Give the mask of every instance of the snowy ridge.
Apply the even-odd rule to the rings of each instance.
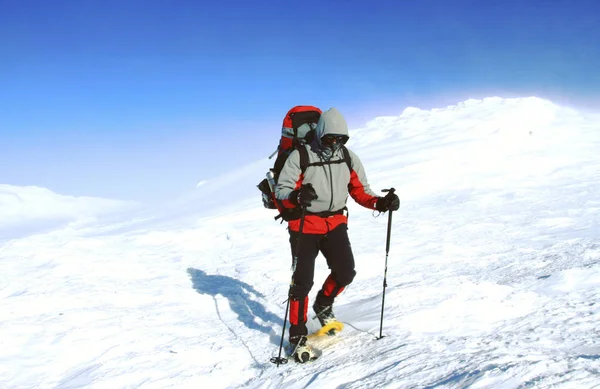
[[[384,339],[374,340],[379,331],[387,217],[377,216],[351,202],[349,231],[358,273],[353,284],[338,298],[334,312],[347,325],[341,336],[324,350],[324,356],[314,364],[274,366],[268,359],[277,354],[291,263],[286,227],[272,220],[274,213],[263,208],[256,186],[272,161],[258,161],[200,187],[160,215],[167,222],[159,228],[142,222],[117,229],[112,225],[82,225],[0,243],[0,388],[10,388],[450,388],[597,388],[600,381],[600,197],[600,119],[534,97],[519,99],[488,98],[432,110],[406,109],[398,116],[380,117],[353,131],[348,145],[363,161],[374,190],[395,186],[403,204],[394,216],[383,329]],[[328,273],[323,257],[318,256],[311,301]],[[241,186],[237,203],[226,202],[236,185]],[[309,328],[317,328],[310,311]]]
[[[75,222],[83,223],[96,221],[98,217],[135,208],[137,204],[133,202],[87,197],[77,197],[60,195],[47,189],[33,186],[22,187],[0,184],[0,240],[4,238],[13,238],[27,235],[34,232],[49,230]]]

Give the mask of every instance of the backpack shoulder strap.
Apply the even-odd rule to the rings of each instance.
[[[304,174],[309,164],[309,159],[308,152],[306,148],[306,145],[303,144],[297,147],[300,157],[300,166],[302,174]]]
[[[343,152],[344,156],[344,160],[348,167],[350,172],[352,172],[352,162],[350,154],[348,149],[343,145],[342,144],[341,148]]]

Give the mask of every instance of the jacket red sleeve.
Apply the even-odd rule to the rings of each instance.
[[[371,190],[368,182],[363,164],[355,153],[350,150],[349,151],[352,162],[352,168],[350,182],[348,185],[348,190],[351,197],[359,204],[369,209],[376,210],[376,203],[379,197]]]

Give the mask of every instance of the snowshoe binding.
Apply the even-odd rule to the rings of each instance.
[[[304,334],[299,336],[290,337],[290,343],[291,355],[297,363],[305,363],[316,359],[318,356],[312,348],[307,344],[307,338]]]
[[[332,305],[321,305],[316,301],[313,305],[313,309],[322,327],[321,329],[317,331],[318,335],[328,334],[329,335],[335,335],[343,329],[343,324],[337,320],[334,314],[332,309]]]

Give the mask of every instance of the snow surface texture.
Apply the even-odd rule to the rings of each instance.
[[[400,116],[379,118],[352,132],[348,146],[361,157],[374,190],[395,186],[403,204],[394,215],[382,339],[376,340],[379,333],[387,215],[374,218],[373,213],[350,201],[349,232],[358,265],[355,281],[338,299],[334,312],[346,325],[342,335],[326,342],[321,359],[306,365],[291,363],[277,367],[268,361],[278,353],[291,261],[286,228],[273,220],[274,211],[264,209],[256,186],[273,160],[260,161],[223,176],[209,180],[168,207],[125,214],[120,220],[73,223],[0,243],[0,388],[13,388],[541,388],[600,388],[600,119],[536,98],[508,99],[490,98],[427,111],[409,107]],[[311,301],[329,272],[319,255]],[[3,216],[12,212],[14,201],[3,185],[0,203]],[[44,211],[49,197],[40,196]],[[311,312],[309,327],[317,328]],[[71,210],[85,213],[86,207]]]

